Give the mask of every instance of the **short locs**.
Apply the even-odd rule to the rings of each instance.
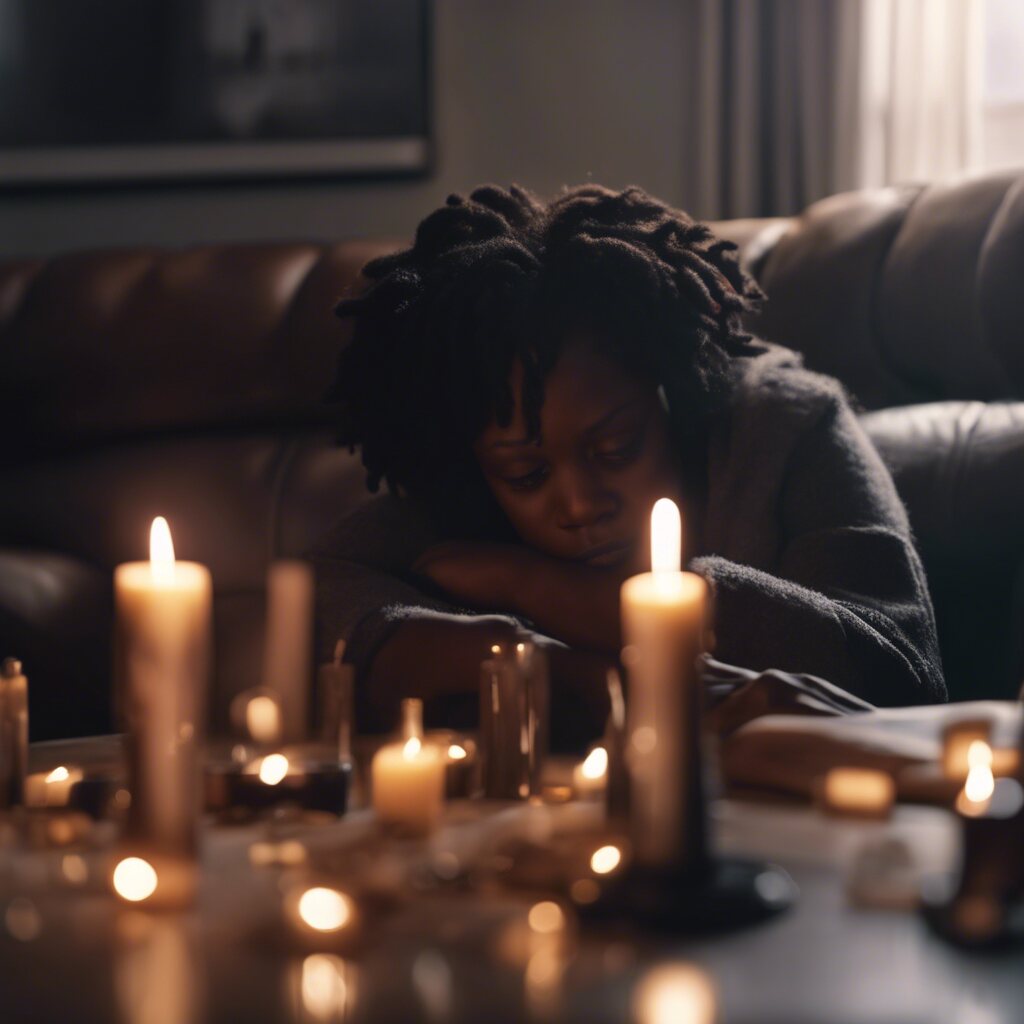
[[[424,498],[438,510],[460,503],[481,508],[487,503],[470,446],[492,417],[507,426],[515,409],[508,381],[514,362],[522,363],[524,415],[531,434],[537,435],[545,381],[570,331],[583,329],[626,368],[652,376],[665,391],[677,444],[686,446],[728,394],[730,360],[748,349],[751,339],[741,321],[764,296],[740,266],[732,242],[716,239],[708,228],[633,187],[618,192],[590,185],[567,189],[547,205],[520,187],[483,186],[464,197],[455,194],[420,223],[412,247],[371,261],[362,271],[367,285],[359,295],[341,300],[335,312],[354,321],[352,340],[342,353],[329,399],[338,404],[338,443],[361,450],[369,488],[375,491],[383,480],[393,492]]]

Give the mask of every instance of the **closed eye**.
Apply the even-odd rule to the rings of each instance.
[[[595,455],[600,461],[608,465],[620,465],[630,462],[639,454],[643,440],[643,434],[632,435],[627,440],[617,439],[595,449]]]
[[[505,477],[504,482],[512,489],[518,491],[529,491],[538,489],[546,479],[548,471],[546,467],[541,466],[526,474],[514,477]]]

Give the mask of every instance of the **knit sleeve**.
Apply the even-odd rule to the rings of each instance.
[[[773,668],[821,676],[876,704],[893,705],[938,701],[946,698],[933,612],[922,566],[912,540],[905,511],[888,472],[844,399],[835,394],[791,453],[780,494],[781,552],[771,573],[713,555],[693,560],[693,568],[711,580],[715,597],[716,657],[758,670]]]
[[[346,643],[345,660],[355,666],[358,675],[364,675],[380,647],[403,621],[413,617],[472,615],[479,613],[454,605],[441,594],[428,591],[424,582],[414,578],[409,569],[427,548],[441,538],[424,512],[413,502],[388,496],[370,500],[333,526],[308,554],[317,574],[316,625],[318,659],[329,660],[339,639]]]

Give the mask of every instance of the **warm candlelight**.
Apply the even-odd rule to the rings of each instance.
[[[314,887],[303,892],[298,901],[298,911],[301,918],[309,927],[319,932],[335,932],[344,927],[352,915],[351,902],[348,897],[336,890],[324,887]]]
[[[623,661],[628,667],[630,686],[627,732],[631,785],[631,832],[638,862],[652,866],[681,865],[703,857],[703,812],[700,785],[697,659],[703,649],[708,617],[707,583],[700,575],[681,571],[681,521],[678,507],[670,499],[660,499],[653,507],[651,521],[652,571],[626,579],[621,590]]]
[[[352,967],[339,957],[323,953],[307,955],[302,962],[298,980],[298,988],[302,1006],[311,1021],[341,1021],[350,1019],[352,996],[349,978]]]
[[[290,768],[288,758],[281,754],[272,754],[260,760],[257,773],[261,782],[269,786],[277,786],[288,774]]]
[[[156,891],[158,880],[156,871],[148,861],[137,857],[128,857],[119,862],[113,871],[113,886],[118,895],[130,902],[140,902],[146,900]]]
[[[992,768],[993,764],[993,750],[984,740],[975,740],[970,743],[967,753],[968,770],[964,786],[957,798],[956,807],[960,813],[969,816],[975,816],[983,813],[987,810],[995,789],[995,781]]]
[[[128,768],[132,795],[126,833],[127,844],[188,858],[194,857],[201,794],[198,751],[202,733],[210,655],[212,586],[209,570],[199,563],[176,561],[168,523],[160,516],[151,524],[149,561],[120,564],[115,571],[116,628],[115,683],[128,730]]]
[[[942,755],[943,771],[947,778],[961,782],[966,779],[969,769],[968,752],[972,744],[979,741],[988,743],[991,733],[991,723],[985,719],[960,719],[948,723],[943,730],[942,739],[943,746]]]
[[[715,991],[708,976],[696,966],[681,964],[667,964],[652,969],[640,979],[634,997],[634,1020],[640,1024],[713,1024],[717,1015]]]
[[[414,834],[424,834],[432,830],[442,811],[445,781],[445,759],[433,745],[424,745],[420,738],[414,736],[402,743],[389,744],[381,748],[374,757],[371,765],[372,805],[380,822],[398,826]]]
[[[580,799],[599,799],[603,797],[606,785],[608,766],[608,752],[604,746],[595,746],[589,753],[584,761],[574,767],[573,776],[573,787],[576,797]]]
[[[245,712],[246,729],[253,741],[259,744],[270,745],[279,741],[281,734],[281,716],[280,707],[276,699],[269,695],[258,695],[248,701]]]
[[[821,788],[822,805],[828,811],[846,815],[865,817],[887,817],[890,813],[896,796],[894,778],[885,771],[864,768],[843,767],[830,770],[825,776]]]
[[[25,778],[24,801],[27,807],[65,807],[69,804],[72,787],[83,779],[83,770],[74,767],[58,766],[50,771],[30,774]]]
[[[619,866],[622,860],[622,854],[619,846],[609,844],[596,849],[590,858],[590,866],[594,874],[603,875],[610,874]]]

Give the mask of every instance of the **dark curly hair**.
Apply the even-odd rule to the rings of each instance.
[[[618,193],[593,184],[565,190],[548,205],[517,185],[506,190],[490,184],[450,198],[420,223],[412,247],[371,261],[362,271],[368,286],[337,304],[337,316],[354,318],[353,339],[341,354],[328,400],[338,404],[338,443],[361,450],[369,488],[375,492],[383,479],[392,492],[420,498],[465,534],[500,526],[470,446],[492,417],[507,426],[515,410],[509,377],[516,360],[523,366],[523,410],[530,435],[537,438],[545,381],[569,332],[584,329],[599,348],[633,371],[651,376],[665,390],[674,439],[680,451],[693,444],[728,394],[730,359],[748,350],[752,340],[741,320],[763,297],[753,280],[741,270],[730,242],[716,239],[708,228],[632,186]]]

